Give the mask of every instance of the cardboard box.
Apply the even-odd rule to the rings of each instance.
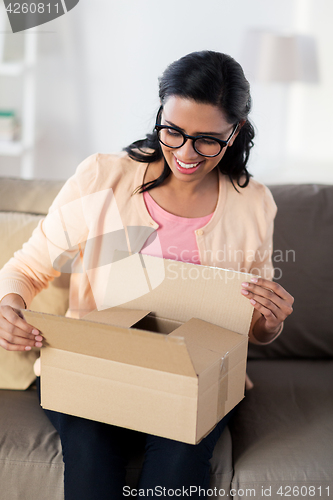
[[[217,422],[244,397],[244,392],[248,334],[253,308],[248,300],[241,295],[241,282],[250,280],[251,275],[237,272],[144,256],[133,256],[138,266],[125,266],[130,272],[124,280],[131,279],[134,288],[143,270],[149,284],[150,292],[129,301],[122,295],[123,304],[89,314],[80,320],[29,311],[24,311],[27,321],[39,329],[45,337],[46,345],[41,351],[41,403],[44,408],[120,426],[193,444],[197,443],[214,428]],[[113,281],[114,298],[108,295],[107,304],[119,303],[118,286],[126,290],[122,283]],[[154,287],[148,278],[160,273],[162,264],[165,278]],[[133,297],[133,288],[128,295]]]

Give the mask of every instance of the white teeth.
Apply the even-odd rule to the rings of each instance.
[[[199,162],[192,164],[186,164],[182,162],[176,158],[177,163],[183,168],[188,169],[190,169],[195,167],[201,162]]]

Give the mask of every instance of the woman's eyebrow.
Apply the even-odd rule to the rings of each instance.
[[[194,135],[202,135],[219,136],[226,135],[226,133],[222,132],[221,133],[213,132],[198,132]],[[186,133],[185,130],[171,122],[172,121],[165,120],[166,123],[171,126],[180,130],[185,133]]]

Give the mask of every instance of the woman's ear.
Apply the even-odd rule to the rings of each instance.
[[[246,120],[244,119],[239,122],[237,129],[234,135],[230,141],[228,145],[228,147],[231,147],[233,144],[241,129],[244,125],[246,122]]]

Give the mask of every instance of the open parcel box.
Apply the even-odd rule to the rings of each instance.
[[[253,309],[248,300],[241,295],[241,283],[250,279],[252,275],[135,254],[131,262],[119,261],[125,269],[113,278],[106,302],[114,307],[90,313],[82,319],[74,319],[29,311],[23,311],[27,321],[39,329],[45,337],[45,346],[41,351],[41,404],[45,408],[112,424],[193,444],[199,442],[216,424],[227,413],[244,397],[244,391],[248,335]]]

